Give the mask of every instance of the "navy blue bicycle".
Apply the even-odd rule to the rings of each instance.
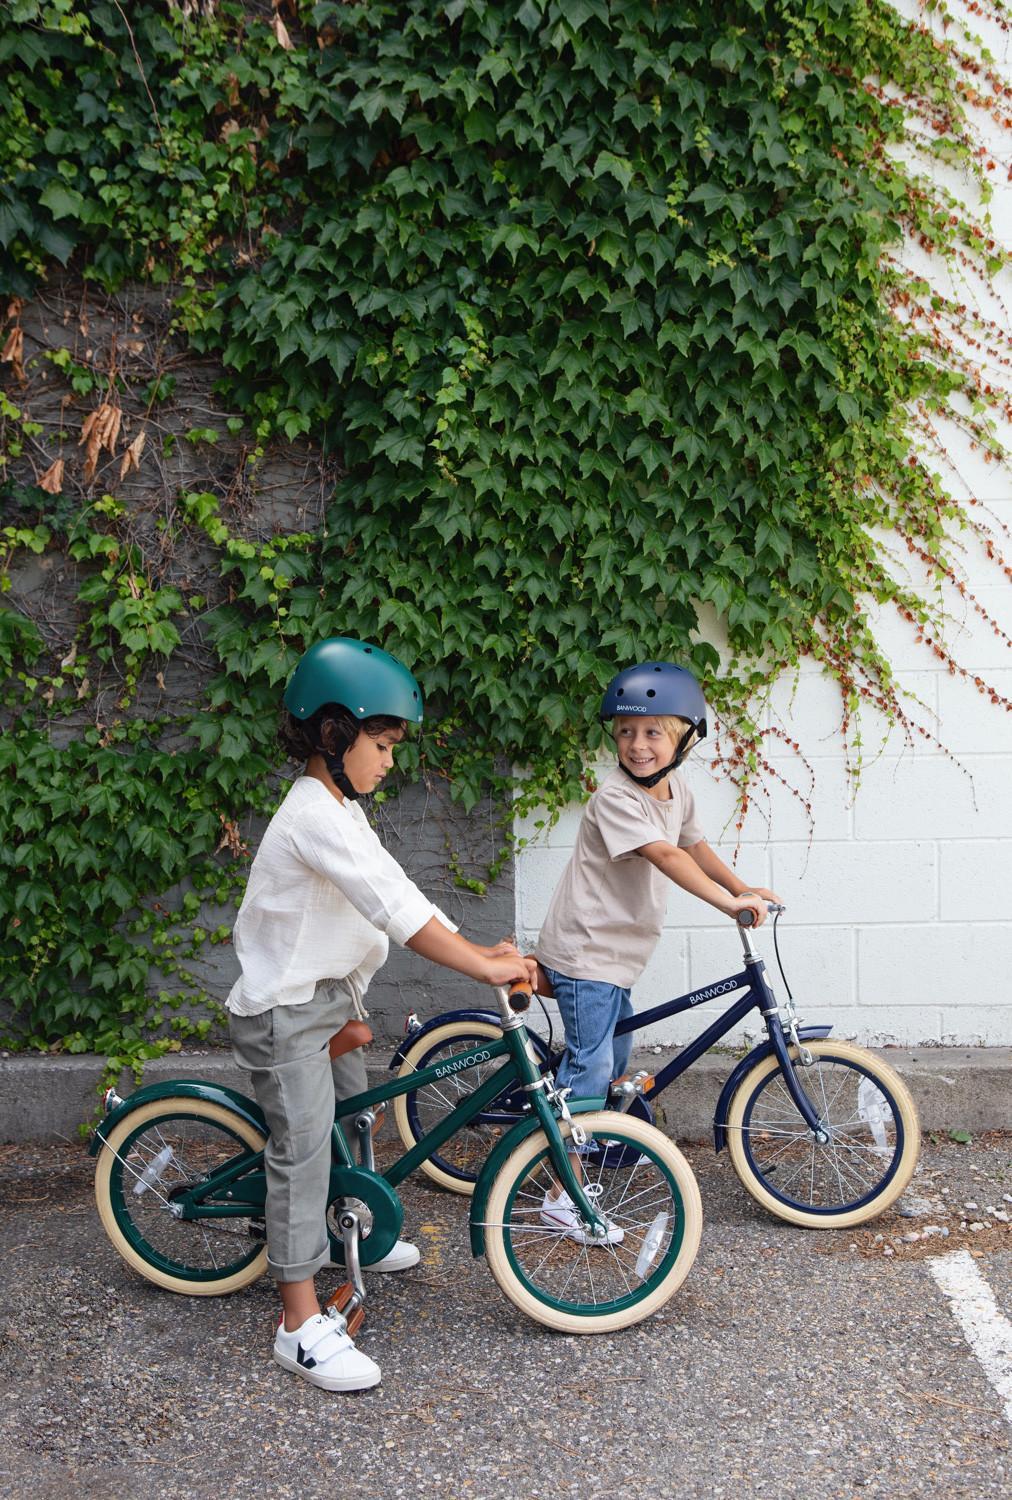
[[[735,1171],[750,1195],[776,1216],[807,1228],[847,1228],[867,1221],[894,1203],[911,1179],[919,1153],[920,1133],[916,1108],[906,1086],[891,1067],[869,1051],[849,1042],[828,1039],[831,1026],[801,1026],[780,964],[787,999],[778,1003],[750,934],[751,913],[738,916],[745,967],[738,972],[638,1014],[617,1026],[618,1033],[636,1031],[727,994],[728,1008],[654,1076],[642,1073],[613,1082],[608,1106],[653,1120],[650,1102],[750,1013],[759,1012],[768,1037],[734,1066],[721,1091],[714,1114],[714,1142],[718,1152],[726,1145]],[[491,1148],[530,1108],[523,1089],[504,1092],[421,1168],[431,1179],[452,1191],[469,1194]],[[406,1036],[389,1064],[404,1073],[432,1066],[501,1034],[496,1013],[484,1010],[453,1010],[421,1024],[411,1015]],[[395,1118],[402,1141],[410,1148],[482,1082],[484,1069],[474,1067],[465,1074],[448,1074],[396,1099]],[[550,1019],[548,1039],[529,1033],[544,1070],[557,1068],[563,1049],[554,1047]],[[783,906],[772,906],[774,939]]]

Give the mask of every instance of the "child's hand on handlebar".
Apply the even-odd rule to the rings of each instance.
[[[767,896],[760,892],[754,892],[748,891],[739,896],[731,898],[728,914],[736,919],[739,913],[743,911],[751,911],[754,915],[754,925],[758,926],[763,924],[767,916]]]
[[[536,964],[534,960],[521,957],[515,950],[498,955],[489,953],[483,966],[484,971],[481,977],[485,983],[495,986],[509,985],[517,981],[534,986],[536,978]]]
[[[492,959],[507,956],[518,958],[521,956],[512,938],[504,938],[492,946],[473,945],[486,957]]]

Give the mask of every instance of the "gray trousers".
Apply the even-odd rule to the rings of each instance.
[[[280,1282],[296,1282],[314,1276],[330,1259],[326,1219],[335,1102],[368,1089],[363,1049],[359,1048],[332,1062],[327,1048],[332,1035],[355,1014],[352,999],[340,980],[319,981],[312,999],[302,1004],[277,1006],[254,1016],[229,1015],[233,1054],[239,1066],[250,1071],[254,1093],[271,1129],[265,1153],[266,1194],[266,1230],[269,1272]]]

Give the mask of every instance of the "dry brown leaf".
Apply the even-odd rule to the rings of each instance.
[[[273,19],[272,27],[275,37],[281,47],[285,50],[290,51],[294,50],[294,45],[292,42],[285,24],[276,12]]]
[[[103,447],[111,454],[115,452],[122,416],[121,408],[104,402],[87,417],[82,425],[78,446],[86,445],[84,477],[87,482],[94,476]]]
[[[240,100],[240,88],[237,76],[233,73],[229,73],[226,78],[228,106],[234,109],[238,107]]]
[[[222,835],[216,848],[215,853],[227,848],[234,857],[242,855],[249,857],[249,847],[244,843],[237,823],[226,819],[225,814],[219,813],[219,820],[222,826]]]
[[[220,133],[220,140],[227,141],[230,136],[239,131],[241,127],[237,121],[231,117],[223,123]]]
[[[39,488],[50,494],[57,495],[62,492],[64,471],[64,459],[60,458],[53,462],[38,481]]]
[[[140,355],[144,353],[145,347],[143,340],[135,339],[123,340],[120,346],[125,349],[130,353],[136,355]]]
[[[23,307],[23,300],[14,296],[10,301],[7,306],[3,321],[4,323],[18,319]]]
[[[59,665],[61,671],[69,670],[75,663],[77,654],[77,643],[75,640],[72,644],[68,653],[61,660]]]
[[[140,458],[146,442],[146,429],[139,432],[127,448],[122,458],[119,474],[121,481],[130,473],[139,471],[140,463]]]
[[[18,382],[22,382],[25,377],[23,362],[23,331],[20,325],[16,325],[11,331],[0,354],[0,362],[11,363],[14,376]]]

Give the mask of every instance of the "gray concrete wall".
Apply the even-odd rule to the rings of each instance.
[[[973,1133],[1012,1129],[1012,1052],[1008,1049],[928,1049],[886,1049],[879,1054],[901,1074],[913,1095],[923,1129],[946,1137],[951,1129]],[[97,1119],[103,1060],[96,1057],[16,1057],[0,1057],[0,1143],[77,1139],[82,1123]],[[656,1122],[674,1139],[709,1139],[720,1089],[737,1060],[727,1052],[707,1054],[654,1102]],[[145,1066],[144,1084],[180,1078],[202,1079],[251,1093],[248,1077],[235,1067],[228,1050],[214,1049],[167,1056]],[[387,1067],[392,1051],[378,1041],[367,1053],[371,1086],[377,1087],[391,1079]],[[634,1054],[633,1064],[655,1072],[669,1059],[649,1049]],[[134,1090],[133,1078],[125,1074],[117,1086],[124,1097]],[[385,1126],[388,1138],[393,1125]]]

